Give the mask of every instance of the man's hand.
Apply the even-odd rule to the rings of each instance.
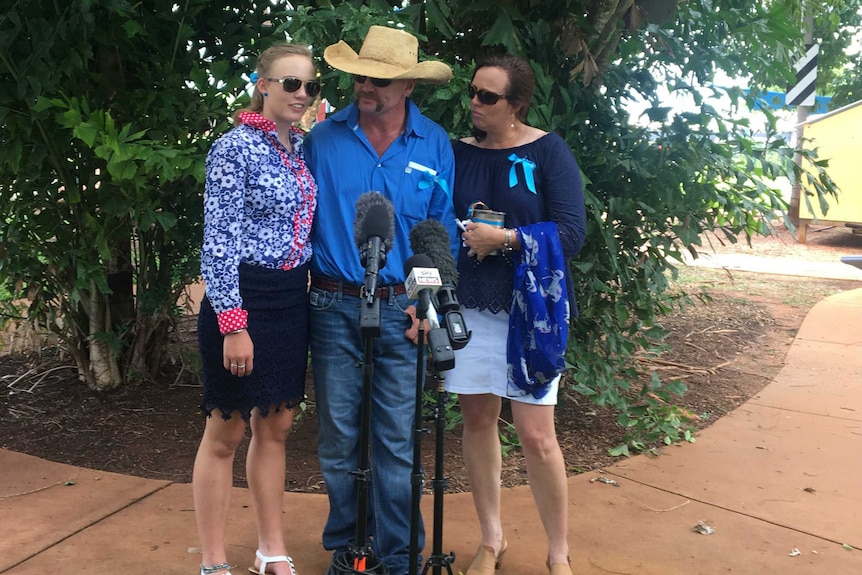
[[[411,325],[405,332],[405,337],[415,344],[418,344],[419,321],[416,316],[416,306],[411,305],[405,309],[405,314],[411,318]],[[424,331],[427,333],[430,328],[430,325],[427,319],[423,320]]]

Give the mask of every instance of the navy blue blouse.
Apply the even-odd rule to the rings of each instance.
[[[543,221],[555,221],[559,230],[564,257],[568,260],[579,252],[584,242],[586,230],[586,219],[580,170],[568,144],[557,134],[549,133],[530,143],[509,149],[484,149],[457,140],[453,144],[455,163],[454,207],[457,216],[464,220],[472,203],[482,201],[493,210],[505,212],[505,227],[515,228]],[[467,256],[467,248],[461,245],[458,259],[459,282],[457,292],[460,303],[466,307],[496,313],[501,310],[510,311],[512,296],[514,268],[513,255],[502,253],[486,257],[481,262]],[[572,317],[577,315],[571,272],[566,268]]]

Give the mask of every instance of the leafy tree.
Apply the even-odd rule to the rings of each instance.
[[[130,379],[153,378],[162,366],[178,298],[184,285],[198,275],[197,257],[202,225],[201,189],[206,151],[212,138],[228,128],[228,98],[244,88],[238,56],[254,46],[268,2],[248,3],[240,13],[229,3],[203,0],[130,2],[123,0],[75,0],[59,3],[18,0],[0,14],[0,79],[6,87],[0,95],[0,123],[3,127],[0,160],[0,282],[29,303],[25,319],[56,333],[76,362],[81,379],[96,389],[111,389]]]
[[[820,52],[818,56],[818,71],[817,88],[819,94],[833,97],[829,108],[833,110],[862,99],[862,69],[860,65],[862,47],[856,46],[856,53],[851,53],[853,42],[862,42],[862,0],[834,0],[824,9],[813,8],[813,20],[812,39],[820,43]],[[793,17],[801,19],[801,14],[794,13]]]
[[[802,44],[800,26],[792,20],[797,2],[777,0],[752,3],[740,0],[510,0],[312,1],[293,6],[268,2],[73,0],[64,7],[20,0],[0,17],[0,78],[15,89],[0,93],[0,123],[4,127],[0,149],[0,281],[31,301],[27,317],[61,334],[89,385],[106,389],[134,377],[152,377],[160,365],[180,287],[197,273],[204,154],[212,139],[227,129],[227,109],[246,100],[244,76],[253,64],[248,58],[274,40],[288,36],[317,50],[341,38],[356,48],[371,24],[402,25],[420,35],[425,52],[452,65],[456,77],[445,87],[417,89],[416,98],[423,109],[458,138],[470,132],[466,89],[475,58],[503,49],[522,54],[532,62],[539,82],[530,123],[560,133],[575,151],[587,182],[588,240],[573,266],[582,316],[575,324],[569,350],[573,389],[620,412],[620,423],[631,429],[629,445],[642,449],[657,439],[678,440],[683,424],[671,401],[685,386],[654,377],[647,386],[631,388],[642,367],[637,358],[661,349],[660,314],[681,302],[669,292],[674,257],[698,252],[703,229],[723,230],[728,240],[764,231],[784,203],[767,182],[779,175],[796,175],[786,143],[774,133],[774,117],[766,141],[754,141],[747,120],[717,108],[704,94],[722,96],[733,111],[749,103],[741,90],[710,86],[715,71],[751,75],[764,85],[783,83]],[[349,79],[321,64],[325,96],[338,107],[350,96]],[[661,103],[660,88],[693,98],[693,111],[672,110]],[[627,110],[636,99],[649,103],[643,117],[630,119]],[[818,193],[830,193],[829,180],[823,180]]]
[[[659,322],[661,314],[686,300],[672,296],[669,283],[684,252],[698,255],[703,230],[717,230],[730,240],[765,232],[785,206],[778,191],[768,184],[778,176],[796,177],[791,148],[775,132],[775,118],[771,117],[766,142],[754,142],[748,119],[719,110],[706,96],[722,97],[733,111],[752,104],[742,90],[713,87],[710,82],[719,69],[731,76],[750,75],[769,86],[788,76],[802,43],[801,27],[792,19],[792,2],[701,1],[697,2],[611,0],[539,2],[529,0],[453,2],[427,0],[401,10],[334,2],[323,7],[307,5],[275,16],[276,24],[298,40],[320,47],[340,37],[356,48],[370,23],[398,23],[421,33],[425,51],[453,65],[456,77],[446,87],[418,91],[419,106],[458,137],[469,134],[469,104],[465,93],[474,59],[503,49],[525,55],[533,64],[539,84],[530,117],[531,124],[560,133],[574,149],[586,179],[589,227],[586,246],[573,264],[582,316],[575,323],[568,353],[574,390],[618,411],[620,423],[631,430],[628,442],[618,452],[644,448],[657,440],[674,441],[686,435],[683,415],[672,407],[673,397],[686,389],[680,382],[662,382],[654,373],[646,386],[631,387],[645,367],[636,359],[660,352],[664,333]],[[349,79],[324,67],[325,96],[340,105]],[[661,103],[660,86],[673,94],[691,95],[694,111],[675,111]],[[627,108],[637,99],[650,103],[644,118],[629,118]],[[835,191],[821,173],[821,194]]]

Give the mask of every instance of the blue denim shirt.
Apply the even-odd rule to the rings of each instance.
[[[452,254],[457,254],[459,239],[452,202],[452,186],[454,179],[454,157],[448,136],[443,128],[422,115],[416,105],[407,100],[407,128],[380,157],[358,124],[359,111],[353,103],[317,125],[309,132],[304,143],[305,158],[318,184],[318,205],[312,233],[312,272],[356,285],[363,284],[364,272],[354,238],[355,203],[361,195],[370,191],[380,192],[394,204],[395,219],[393,245],[387,256],[385,267],[380,271],[378,285],[392,285],[404,282],[403,264],[412,254],[409,241],[409,231],[419,222],[426,219],[437,219],[448,229]]]

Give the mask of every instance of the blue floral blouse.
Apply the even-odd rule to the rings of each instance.
[[[291,153],[278,141],[275,124],[258,114],[246,112],[240,115],[242,124],[223,135],[211,146],[206,163],[206,184],[204,200],[204,239],[201,256],[201,269],[206,285],[206,293],[218,317],[222,333],[246,326],[239,286],[239,265],[243,263],[269,268],[293,269],[309,261],[312,251],[309,239],[317,194],[316,184],[305,163],[302,147],[304,132],[294,127],[289,135],[295,152]]]

